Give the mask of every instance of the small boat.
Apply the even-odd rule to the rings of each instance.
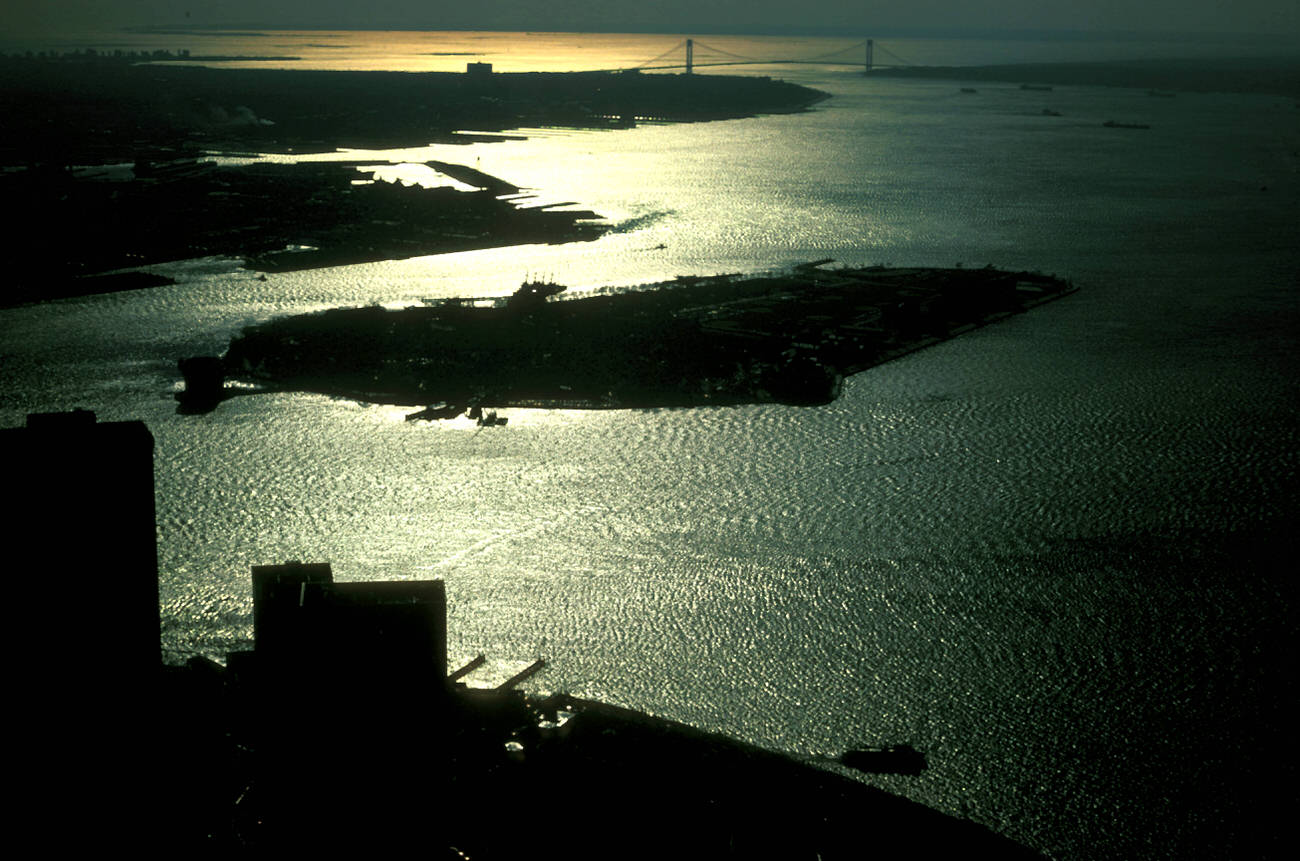
[[[867,748],[845,752],[839,758],[840,763],[856,770],[868,773],[886,773],[910,775],[918,775],[928,766],[924,755],[908,744],[878,748]]]
[[[1050,91],[1054,88],[1049,85],[1037,85],[1024,83],[1020,85],[1020,90]]]
[[[1123,123],[1112,120],[1109,120],[1103,123],[1103,127],[1112,128],[1139,129],[1148,129],[1151,127],[1145,124]]]
[[[499,416],[495,410],[490,410],[478,416],[477,423],[481,427],[502,426],[507,424],[508,418]]]
[[[441,402],[405,416],[405,421],[428,420],[436,420],[456,417],[465,411],[465,407]]]
[[[978,92],[977,89],[969,87],[964,87],[960,89],[960,93],[969,94],[973,94]]]

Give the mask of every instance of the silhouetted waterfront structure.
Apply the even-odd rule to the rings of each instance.
[[[329,564],[290,564],[253,567],[254,651],[258,673],[274,683],[320,677],[323,685],[335,690],[369,691],[368,709],[406,690],[421,690],[433,697],[442,694],[447,679],[445,587],[441,580],[345,583],[334,582]]]
[[[4,520],[10,563],[7,581],[9,648],[8,764],[10,821],[48,849],[53,839],[72,856],[107,845],[129,845],[139,834],[139,797],[131,797],[138,776],[152,797],[158,778],[151,755],[160,657],[160,627],[153,473],[153,436],[142,422],[97,422],[93,412],[30,414],[24,428],[0,430],[6,482]]]
[[[112,655],[115,690],[139,687],[151,679],[160,659],[152,435],[141,421],[97,422],[94,412],[79,409],[73,412],[29,415],[24,428],[0,430],[7,477],[5,524],[10,537],[10,557],[27,561],[33,576],[16,578],[9,583],[14,607],[47,606],[52,599],[59,603],[56,635],[46,614],[15,613],[10,623],[33,635],[37,657],[53,666],[84,659],[87,654]],[[61,595],[55,584],[71,584],[71,594]]]

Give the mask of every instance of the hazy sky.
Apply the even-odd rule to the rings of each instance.
[[[5,0],[5,28],[11,32],[72,31],[111,26],[193,24],[249,24],[289,26],[453,28],[686,32],[765,32],[786,29],[838,28],[849,34],[866,36],[900,29],[1141,31],[1300,34],[1300,2],[1293,0],[30,0],[28,0]]]

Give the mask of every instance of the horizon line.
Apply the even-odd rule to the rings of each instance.
[[[422,26],[393,22],[381,24],[295,24],[287,22],[240,22],[199,24],[181,21],[170,24],[121,25],[105,29],[111,31],[159,34],[197,32],[259,31],[460,33],[473,32],[567,35],[662,35],[676,38],[693,34],[744,37],[905,38],[998,40],[1103,41],[1231,41],[1294,42],[1295,33],[1209,30],[1145,30],[1026,28],[972,28],[893,26],[867,33],[850,26],[818,25],[791,28],[759,27],[744,31],[707,27],[671,31],[654,27],[593,27],[586,29],[547,29],[492,26]]]

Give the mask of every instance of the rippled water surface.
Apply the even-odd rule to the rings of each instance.
[[[986,83],[963,95],[957,81],[887,81],[807,68],[784,75],[834,94],[810,114],[610,132],[532,130],[527,140],[389,153],[394,162],[457,161],[603,214],[617,227],[597,242],[488,251],[271,276],[264,283],[224,259],[166,265],[177,286],[0,311],[0,419],[15,426],[27,411],[91,407],[104,419],[143,418],[155,435],[164,642],[173,657],[241,648],[250,638],[249,565],[291,559],[331,562],[340,579],[446,578],[453,662],[486,651],[485,682],[544,655],[548,669],[529,684],[605,699],[803,755],[829,755],[862,744],[912,742],[932,763],[921,778],[872,778],[873,783],[978,821],[1060,858],[1240,856],[1269,806],[1263,778],[1287,693],[1291,581],[1271,555],[1288,548],[1296,498],[1297,111],[1280,97],[1206,94],[1156,100],[1137,90],[1061,86],[1048,93]],[[1078,294],[853,377],[832,405],[588,412],[512,410],[507,428],[479,429],[466,420],[406,424],[401,409],[285,393],[234,399],[207,417],[174,414],[175,358],[219,351],[240,325],[286,312],[434,296],[507,294],[529,273],[581,288],[648,282],[683,274],[760,270],[826,256],[851,264],[994,265],[1070,275]],[[1106,119],[1149,123],[1150,130],[1103,129]]]

